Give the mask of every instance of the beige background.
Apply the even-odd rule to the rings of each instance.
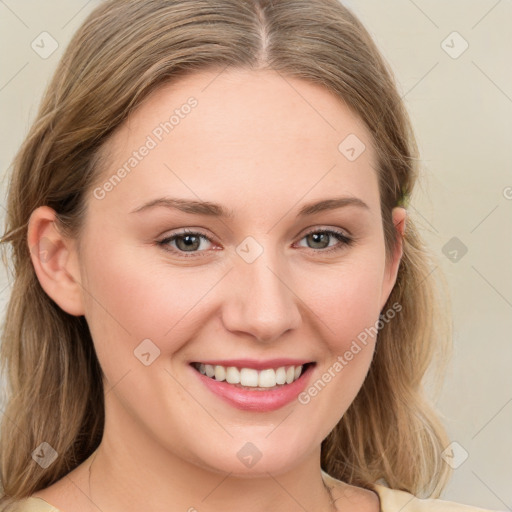
[[[410,215],[418,222],[424,236],[438,257],[438,262],[431,272],[445,272],[451,289],[455,335],[455,354],[438,404],[455,445],[451,463],[458,466],[443,498],[499,510],[512,510],[512,309],[512,4],[507,0],[351,0],[344,2],[355,10],[370,31],[394,70],[417,132],[425,172],[410,209]],[[0,124],[0,172],[4,175],[34,116],[42,91],[71,35],[98,1],[56,0],[41,2],[34,0],[0,0],[0,105],[2,114]],[[44,60],[30,47],[45,30],[59,43],[57,50]],[[9,282],[2,269],[0,287],[2,315],[9,296]],[[6,188],[3,181],[0,193],[0,212],[3,220]]]

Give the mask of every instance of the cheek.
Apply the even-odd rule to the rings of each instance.
[[[118,380],[129,370],[138,369],[141,364],[134,354],[134,350],[145,340],[149,339],[163,355],[171,355],[176,351],[201,328],[201,323],[193,321],[201,312],[205,296],[218,280],[218,276],[198,272],[191,268],[170,271],[169,266],[150,264],[146,265],[142,257],[137,260],[136,251],[129,248],[125,251],[113,250],[111,245],[102,252],[97,244],[94,252],[87,255],[88,266],[83,276],[83,282],[86,317],[99,360],[109,380]]]
[[[322,322],[331,351],[339,354],[348,349],[351,340],[356,338],[362,332],[377,321],[379,316],[383,274],[383,266],[379,260],[370,258],[366,260],[360,259],[356,264],[348,264],[323,272],[316,272],[314,278],[307,280],[303,290],[308,305]]]
[[[324,344],[323,348],[325,355],[318,366],[316,377],[299,397],[299,403],[312,410],[321,419],[315,427],[327,435],[351,404],[363,384],[373,357],[377,333],[376,326],[379,318],[383,268],[379,261],[370,258],[365,262],[362,258],[357,264],[347,265],[337,270],[316,274],[314,289],[312,280],[303,290],[310,289],[307,301],[316,315],[322,321],[317,324],[324,334],[319,338]]]

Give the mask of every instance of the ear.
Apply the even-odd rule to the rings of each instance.
[[[380,309],[381,311],[383,309],[395,284],[401,259],[403,254],[403,238],[405,233],[407,210],[402,207],[395,207],[392,211],[392,220],[396,235],[396,239],[395,248],[389,261],[387,261],[383,282]]]
[[[57,229],[56,212],[48,206],[41,206],[32,212],[28,223],[27,240],[33,266],[40,284],[49,297],[63,310],[72,315],[79,316],[84,314],[82,287],[80,281],[80,274],[75,242],[67,238]]]

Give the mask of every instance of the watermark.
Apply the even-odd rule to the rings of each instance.
[[[389,323],[402,309],[402,305],[395,302],[384,314],[379,315],[379,320],[375,322],[373,326],[366,328],[358,334],[357,339],[353,339],[349,349],[345,351],[343,355],[339,355],[334,363],[306,390],[299,394],[298,399],[299,403],[305,405],[309,403],[311,399],[318,395],[334,377],[346,367],[354,358],[368,343],[368,338],[376,336],[379,330],[383,328],[385,324]]]
[[[32,41],[31,46],[32,50],[36,53],[43,59],[47,59],[58,49],[59,45],[58,43],[52,35],[45,31],[43,31]]]
[[[156,344],[150,339],[144,339],[134,350],[134,354],[140,362],[146,366],[151,365],[160,355],[160,350]]]
[[[256,260],[263,252],[263,248],[252,236],[248,236],[236,247],[236,251],[239,256],[245,261],[250,264]]]
[[[58,249],[57,245],[52,242],[49,238],[43,236],[40,240],[38,244],[36,244],[32,247],[31,252],[34,256],[38,257],[42,263],[46,263],[56,254]]]
[[[136,150],[132,154],[115,173],[102,184],[94,189],[93,195],[96,199],[101,200],[119,184],[145,157],[149,155],[152,150],[155,149],[162,140],[178,126],[185,117],[191,113],[193,108],[197,107],[198,103],[196,97],[191,97],[179,108],[175,109],[173,114],[165,121],[158,124],[146,138],[145,142]]]
[[[454,263],[456,263],[459,261],[467,254],[468,250],[467,246],[457,237],[453,236],[442,248],[442,252],[448,259]]]
[[[338,150],[351,162],[355,161],[366,149],[366,145],[355,134],[351,133],[346,137],[342,141],[338,146]]]
[[[453,441],[447,446],[441,454],[442,459],[453,469],[456,469],[462,465],[466,461],[469,456],[469,454],[463,446],[456,441]]]
[[[57,459],[58,455],[57,451],[47,442],[42,442],[31,454],[33,460],[39,464],[41,468],[46,469]]]
[[[453,59],[457,59],[469,48],[469,44],[465,38],[457,31],[452,31],[441,43],[441,48]]]
[[[248,468],[252,468],[262,457],[262,453],[254,444],[250,442],[246,442],[242,448],[237,452],[237,456],[240,461]]]
[[[508,186],[503,189],[503,196],[508,200],[512,200],[512,186]]]

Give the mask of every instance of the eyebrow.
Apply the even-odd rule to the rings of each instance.
[[[228,210],[219,204],[206,201],[187,200],[178,198],[166,197],[162,197],[150,201],[131,211],[130,213],[139,213],[157,207],[164,207],[172,209],[176,209],[186,213],[211,216],[215,217],[232,218],[234,214],[233,210]],[[315,214],[324,211],[336,209],[349,206],[355,206],[369,210],[369,206],[360,198],[347,196],[349,197],[338,197],[326,199],[316,202],[306,204],[298,211],[298,217],[302,217]]]

